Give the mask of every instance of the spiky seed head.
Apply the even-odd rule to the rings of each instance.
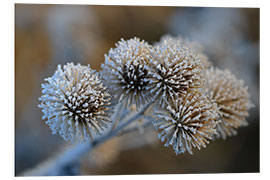
[[[146,102],[150,100],[151,95],[147,89],[148,83],[148,79],[149,63],[151,56],[150,52],[152,47],[145,41],[135,37],[131,39],[127,40],[122,39],[116,44],[116,48],[110,49],[108,54],[105,57],[105,62],[102,66],[101,75],[110,91],[119,101],[126,100],[128,106],[129,105],[134,104],[138,107]]]
[[[167,34],[167,35],[162,36],[160,42],[159,42],[154,45],[170,44],[177,44],[181,46],[185,46],[190,48],[195,55],[196,53],[196,58],[203,64],[205,68],[208,68],[212,66],[212,62],[210,61],[208,56],[204,53],[204,49],[202,45],[200,43],[193,41],[189,41],[188,39],[184,38],[180,35],[176,36],[175,37]]]
[[[205,70],[203,65],[200,60],[197,56],[192,50],[189,44],[185,43],[180,40],[177,40],[165,38],[166,39],[162,39],[160,43],[154,46],[153,59],[151,62],[151,72],[150,70],[151,78],[149,88],[151,93],[155,94],[159,93],[162,97],[159,104],[164,104],[163,101],[171,101],[176,98],[180,96],[185,96],[189,90],[190,91],[196,90],[204,86],[204,76]]]
[[[212,138],[216,131],[216,126],[218,117],[216,104],[208,98],[205,94],[201,92],[191,91],[184,96],[174,101],[167,106],[167,110],[161,110],[155,113],[156,119],[153,123],[156,128],[161,130],[158,136],[162,142],[166,140],[165,147],[172,145],[174,150],[177,155],[183,153],[187,151],[191,154],[193,154],[192,148],[196,148],[201,149],[201,147],[206,147],[206,146]]]
[[[42,95],[39,99],[42,103],[38,106],[42,109],[43,115],[42,119],[47,119],[46,124],[48,124],[51,129],[53,134],[59,133],[60,136],[65,140],[79,139],[82,141],[87,141],[93,138],[93,132],[98,135],[106,127],[110,121],[107,116],[110,103],[110,95],[106,92],[106,88],[102,84],[95,71],[90,68],[90,66],[84,66],[79,64],[75,65],[72,63],[68,63],[62,67],[59,65],[53,76],[45,79],[46,83],[42,84]]]
[[[243,80],[238,79],[228,70],[223,70],[216,68],[211,68],[206,71],[206,90],[209,96],[217,103],[219,110],[219,114],[221,118],[220,122],[217,126],[217,132],[218,130],[217,138],[221,137],[224,139],[229,136],[236,135],[237,133],[236,129],[242,126],[246,126],[248,123],[246,119],[249,115],[248,111],[253,105],[251,102],[249,94],[247,88],[244,84]]]
[[[209,68],[214,65],[213,64],[212,62],[211,62],[209,57],[204,53],[204,49],[202,45],[200,43],[196,42],[190,42],[191,46],[193,50],[197,55],[197,58],[201,60],[201,62],[204,66],[205,68]]]

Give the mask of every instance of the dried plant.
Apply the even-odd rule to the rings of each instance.
[[[193,148],[202,149],[215,137],[222,137],[223,139],[236,133],[236,128],[247,125],[248,111],[252,106],[247,89],[242,81],[237,79],[230,72],[212,68],[206,70],[210,65],[208,58],[194,42],[190,42],[180,37],[164,36],[161,41],[153,46],[138,38],[134,38],[127,40],[122,39],[116,45],[105,57],[105,61],[100,72],[100,76],[88,66],[70,64],[64,65],[63,70],[60,65],[52,77],[45,79],[47,83],[42,84],[42,95],[40,99],[41,103],[39,106],[44,114],[44,118],[54,134],[58,133],[66,140],[80,139],[85,143],[78,143],[54,160],[50,160],[31,172],[41,175],[55,174],[86,152],[116,136],[122,136],[128,133],[153,124],[159,131],[158,137],[165,142],[165,146],[172,145],[174,150],[177,155],[187,151],[193,155]],[[93,136],[97,134],[101,136]]]
[[[247,88],[242,80],[238,80],[229,70],[221,70],[217,68],[211,68],[206,71],[207,78],[206,85],[206,89],[210,97],[217,103],[219,110],[219,114],[221,118],[221,122],[217,126],[217,132],[218,130],[217,138],[222,137],[224,140],[228,136],[236,135],[237,133],[236,129],[243,126],[246,126],[248,123],[246,119],[249,115],[248,111],[253,105],[251,102],[249,94]]]
[[[75,138],[79,138],[84,141],[88,141],[89,138],[93,139],[93,132],[100,134],[100,131],[107,127],[110,120],[107,116],[108,107],[106,106],[110,105],[110,96],[106,91],[106,87],[103,86],[96,73],[88,66],[83,66],[79,64],[75,65],[73,63],[69,63],[62,68],[60,64],[53,76],[45,79],[48,83],[42,84],[42,92],[43,94],[40,98],[41,103],[39,106],[44,114],[43,119],[47,119],[46,123],[50,126],[53,134],[58,133],[66,140],[72,140]]]
[[[206,147],[206,144],[211,140],[213,135],[216,134],[216,126],[218,117],[216,104],[211,102],[202,92],[197,91],[193,91],[182,97],[177,99],[171,103],[167,105],[167,109],[163,109],[156,113],[156,120],[152,122],[156,128],[163,130],[158,134],[162,142],[166,140],[165,147],[172,145],[174,150],[176,154],[180,154],[186,151],[193,155],[192,147],[195,147],[199,149],[202,147]]]
[[[197,56],[192,50],[189,45],[180,39],[173,39],[168,37],[162,39],[160,43],[159,43],[154,46],[153,59],[151,66],[151,72],[150,70],[151,77],[150,90],[149,88],[151,94],[160,94],[161,97],[159,103],[160,105],[164,105],[163,101],[172,101],[176,98],[187,95],[187,92],[190,91],[196,90],[203,87],[204,83],[204,67],[200,60]]]
[[[196,42],[191,42],[188,40],[179,35],[175,37],[170,35],[164,35],[163,37],[162,35],[160,42],[155,43],[156,46],[161,45],[165,43],[166,44],[171,44],[173,45],[180,44],[180,47],[183,46],[187,47],[192,50],[193,53],[196,54],[196,58],[199,59],[206,69],[207,68],[211,67],[212,63],[209,59],[209,57],[203,52],[204,50],[203,46],[200,43]]]
[[[152,47],[146,42],[137,38],[133,38],[126,41],[122,39],[116,44],[116,48],[110,50],[108,54],[109,55],[105,55],[105,62],[102,66],[101,75],[110,91],[115,97],[118,101],[126,100],[128,105],[135,104],[139,107],[146,102],[150,102],[150,97],[152,97],[147,88],[149,82],[147,77],[149,76],[149,62],[151,58],[151,51]]]

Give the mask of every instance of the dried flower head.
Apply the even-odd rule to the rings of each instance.
[[[163,37],[162,35],[160,42],[156,43],[156,45],[162,45],[162,43],[165,43],[170,44],[168,43],[175,44],[180,44],[180,48],[182,46],[190,47],[188,48],[192,49],[193,53],[197,55],[197,57],[195,58],[199,59],[204,66],[206,68],[210,68],[208,67],[212,66],[212,62],[210,62],[209,57],[203,52],[204,50],[203,46],[200,43],[192,41],[188,41],[188,40],[183,38],[183,37],[179,35],[175,37],[174,37],[170,35],[164,35]]]
[[[202,147],[206,147],[206,145],[212,137],[216,132],[215,128],[217,123],[218,114],[217,113],[217,107],[215,103],[211,103],[213,102],[201,92],[192,91],[186,95],[174,101],[167,106],[167,110],[162,110],[156,113],[156,119],[153,123],[155,127],[162,130],[158,135],[162,142],[166,140],[165,146],[173,145],[172,146],[177,155],[183,153],[187,151],[191,154],[193,154],[192,147],[196,147],[199,149]]]
[[[200,59],[205,68],[210,68],[213,64],[209,59],[209,57],[203,52],[204,50],[203,46],[200,43],[196,42],[192,42],[190,43],[193,50],[197,55],[197,58]]]
[[[221,70],[217,68],[211,68],[206,71],[206,89],[209,96],[217,103],[219,110],[219,114],[221,118],[221,122],[217,126],[217,132],[218,130],[217,138],[222,137],[224,140],[228,136],[236,135],[237,132],[236,129],[242,126],[246,126],[248,124],[246,119],[249,115],[248,111],[253,105],[251,102],[249,94],[247,88],[242,80],[238,80],[229,70]]]
[[[151,76],[150,85],[150,92],[153,94],[159,93],[162,97],[160,103],[161,105],[163,100],[173,100],[173,99],[183,95],[186,95],[188,91],[196,90],[203,87],[204,83],[204,67],[200,60],[197,56],[189,45],[183,41],[179,40],[165,38],[159,43],[154,46],[155,50],[153,54],[153,61],[151,61],[152,68],[150,72]]]
[[[42,103],[38,106],[42,109],[43,115],[42,119],[47,119],[46,123],[50,126],[53,134],[59,133],[65,140],[72,140],[76,137],[80,138],[80,140],[85,141],[89,140],[89,138],[93,139],[93,132],[100,134],[100,130],[104,129],[110,121],[107,116],[108,111],[108,107],[110,104],[110,96],[106,91],[98,77],[95,71],[88,66],[84,66],[79,64],[75,65],[72,63],[68,63],[62,67],[59,65],[53,76],[45,79],[48,83],[42,84],[42,95],[39,99]]]
[[[116,45],[116,48],[110,50],[108,54],[109,55],[105,55],[105,62],[102,66],[101,75],[104,81],[111,92],[119,101],[126,100],[128,105],[135,104],[139,107],[141,105],[150,100],[151,95],[148,90],[147,92],[148,80],[147,78],[149,69],[148,66],[150,58],[151,46],[146,42],[137,38],[126,40],[121,39]]]

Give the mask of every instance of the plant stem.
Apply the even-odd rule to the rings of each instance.
[[[116,106],[116,107],[115,111],[112,117],[112,122],[114,123],[112,127],[111,131],[113,131],[119,122],[120,119],[119,119],[121,115],[123,109],[124,103],[125,102],[119,102]]]
[[[45,176],[58,175],[62,173],[64,168],[80,159],[81,156],[95,147],[116,136],[121,130],[134,121],[143,116],[146,111],[150,108],[157,98],[157,95],[154,99],[142,108],[136,113],[126,120],[124,119],[122,124],[118,125],[115,129],[100,137],[99,137],[91,142],[85,143],[78,143],[70,147],[63,152],[58,153],[54,157],[50,158],[46,161],[27,171],[22,174],[24,176]]]
[[[139,130],[137,126],[135,127],[134,127],[124,130],[123,130],[117,135],[121,136],[125,135],[125,134]],[[152,124],[152,120],[154,120],[152,118],[150,119],[140,126],[143,128],[145,128]]]

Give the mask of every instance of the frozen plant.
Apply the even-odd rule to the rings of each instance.
[[[163,109],[155,113],[157,118],[153,123],[158,129],[162,129],[161,133],[158,135],[162,142],[166,139],[165,147],[166,146],[172,145],[174,150],[178,154],[184,153],[186,151],[193,155],[192,147],[195,147],[199,149],[206,146],[212,138],[212,136],[216,134],[216,127],[218,116],[217,111],[217,107],[215,103],[211,102],[211,100],[201,92],[197,91],[193,91],[167,105],[167,110]]]
[[[248,110],[254,106],[251,102],[249,92],[248,94],[247,88],[244,84],[243,80],[239,80],[228,70],[223,70],[213,67],[206,70],[206,79],[207,77],[206,86],[206,90],[209,96],[216,102],[219,109],[218,112],[220,116],[221,121],[217,126],[217,138],[222,137],[224,140],[228,136],[236,135],[237,133],[236,129],[242,126],[247,126],[248,124],[246,119],[249,115]]]
[[[59,133],[65,140],[73,140],[74,138],[78,138],[83,141],[88,141],[90,137],[93,140],[93,132],[101,135],[100,131],[108,127],[108,125],[111,121],[108,117],[108,107],[110,104],[110,96],[106,91],[106,87],[103,86],[95,71],[90,68],[90,66],[83,66],[79,64],[75,65],[72,63],[67,63],[63,68],[59,65],[53,76],[45,79],[48,83],[42,84],[42,91],[43,95],[38,99],[42,102],[39,106],[41,108],[44,115],[41,119],[47,119],[46,124],[48,124],[51,129],[53,134]]]
[[[155,42],[155,46],[164,46],[164,44],[166,44],[172,46],[176,46],[181,47],[179,46],[185,47],[190,50],[197,55],[195,57],[201,61],[200,64],[204,65],[205,68],[209,68],[212,64],[212,63],[209,59],[209,58],[204,52],[204,48],[200,43],[192,41],[191,43],[188,39],[183,38],[180,34],[176,37],[174,37],[170,35],[165,35],[163,36],[162,36],[160,41],[156,43]]]
[[[135,104],[138,106],[142,105],[146,102],[150,101],[152,95],[149,91],[149,68],[150,63],[151,59],[152,47],[146,42],[137,38],[135,38],[125,41],[123,39],[116,44],[116,48],[110,49],[108,55],[105,55],[105,62],[102,66],[101,74],[104,80],[104,84],[106,84],[111,94],[113,94],[118,102],[124,100],[129,105]]]
[[[158,100],[161,107],[167,104],[163,102],[171,103],[181,97],[186,96],[188,92],[196,90],[203,87],[204,83],[204,66],[198,54],[193,51],[189,43],[179,38],[173,38],[169,36],[165,36],[160,42],[155,45],[152,58],[151,71],[151,84],[150,93],[158,94],[162,97]]]
[[[216,137],[226,137],[236,133],[236,129],[247,124],[248,111],[252,106],[248,92],[242,81],[237,79],[228,70],[224,71],[210,67],[209,59],[194,42],[190,42],[180,37],[167,36],[161,37],[161,41],[152,46],[145,41],[138,38],[134,38],[127,40],[121,39],[105,56],[105,61],[99,74],[87,66],[69,63],[63,67],[59,66],[53,76],[46,79],[47,83],[42,84],[42,95],[40,99],[41,103],[39,106],[44,114],[44,118],[54,134],[59,133],[64,139],[74,143],[72,147],[59,154],[54,158],[32,170],[30,174],[39,175],[57,175],[63,168],[77,160],[85,153],[102,143],[116,136],[123,136],[128,133],[152,125],[159,131],[158,137],[165,142],[166,147],[171,145],[177,155],[187,152],[193,154],[192,148],[202,149]]]

